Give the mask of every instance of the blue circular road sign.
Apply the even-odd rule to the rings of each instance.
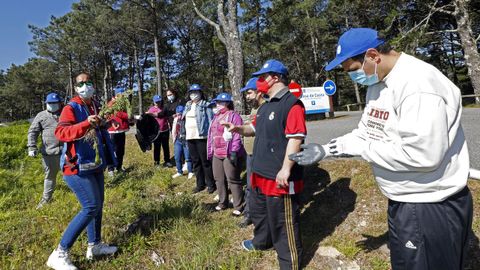
[[[325,91],[326,95],[328,95],[330,96],[335,94],[336,90],[336,85],[332,80],[328,80],[324,82],[323,87]]]

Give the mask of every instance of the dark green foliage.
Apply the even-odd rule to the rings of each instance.
[[[135,91],[131,101],[134,113],[141,113],[136,108],[147,107],[151,96],[157,93],[154,45],[154,34],[158,37],[162,89],[176,89],[183,98],[190,84],[198,83],[203,86],[208,97],[230,88],[227,71],[227,58],[225,45],[218,39],[213,28],[197,16],[190,1],[138,0],[82,0],[72,5],[70,12],[60,17],[53,17],[47,27],[29,26],[34,36],[29,46],[37,56],[21,66],[12,66],[6,71],[0,73],[0,121],[30,118],[42,109],[42,99],[46,93],[55,90],[68,97],[72,96],[71,77],[82,71],[90,72],[97,91],[97,96],[104,101],[111,97],[115,86],[122,85]],[[463,94],[472,94],[474,88],[470,80],[460,37],[457,32],[452,32],[457,26],[456,18],[452,14],[454,0],[426,1],[407,1],[287,0],[238,0],[238,22],[241,35],[245,67],[245,81],[267,59],[276,58],[284,62],[290,70],[290,78],[306,86],[319,86],[328,78],[334,79],[339,87],[335,100],[337,105],[356,102],[353,85],[348,77],[341,71],[325,72],[324,65],[334,57],[337,38],[347,29],[353,27],[369,27],[379,29],[396,50],[414,54],[437,67],[461,88]],[[480,20],[480,1],[469,1],[471,31],[479,48]],[[217,0],[194,0],[207,18],[217,21]],[[143,89],[143,96],[138,95],[138,89]]]

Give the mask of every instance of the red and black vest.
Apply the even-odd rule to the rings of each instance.
[[[288,114],[293,105],[300,101],[292,94],[288,91],[279,98],[275,97],[271,98],[270,101],[264,103],[259,109],[256,116],[255,135],[252,165],[252,171],[257,174],[268,179],[275,181],[277,174],[282,167],[289,138],[286,138],[285,131]],[[297,181],[303,179],[303,168],[295,163],[291,170],[289,181]]]

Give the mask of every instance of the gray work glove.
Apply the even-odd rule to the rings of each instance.
[[[312,143],[307,145],[303,144],[302,143],[301,147],[304,151],[296,153],[289,155],[289,159],[303,166],[316,164],[324,158],[331,155],[328,150],[328,147],[326,146],[314,143]]]
[[[37,155],[37,151],[35,150],[29,150],[28,152],[28,156],[31,157],[35,157]]]

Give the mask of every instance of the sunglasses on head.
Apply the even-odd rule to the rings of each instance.
[[[76,87],[83,87],[85,85],[89,86],[93,86],[93,82],[91,81],[81,81],[83,82],[78,82],[76,83]]]

